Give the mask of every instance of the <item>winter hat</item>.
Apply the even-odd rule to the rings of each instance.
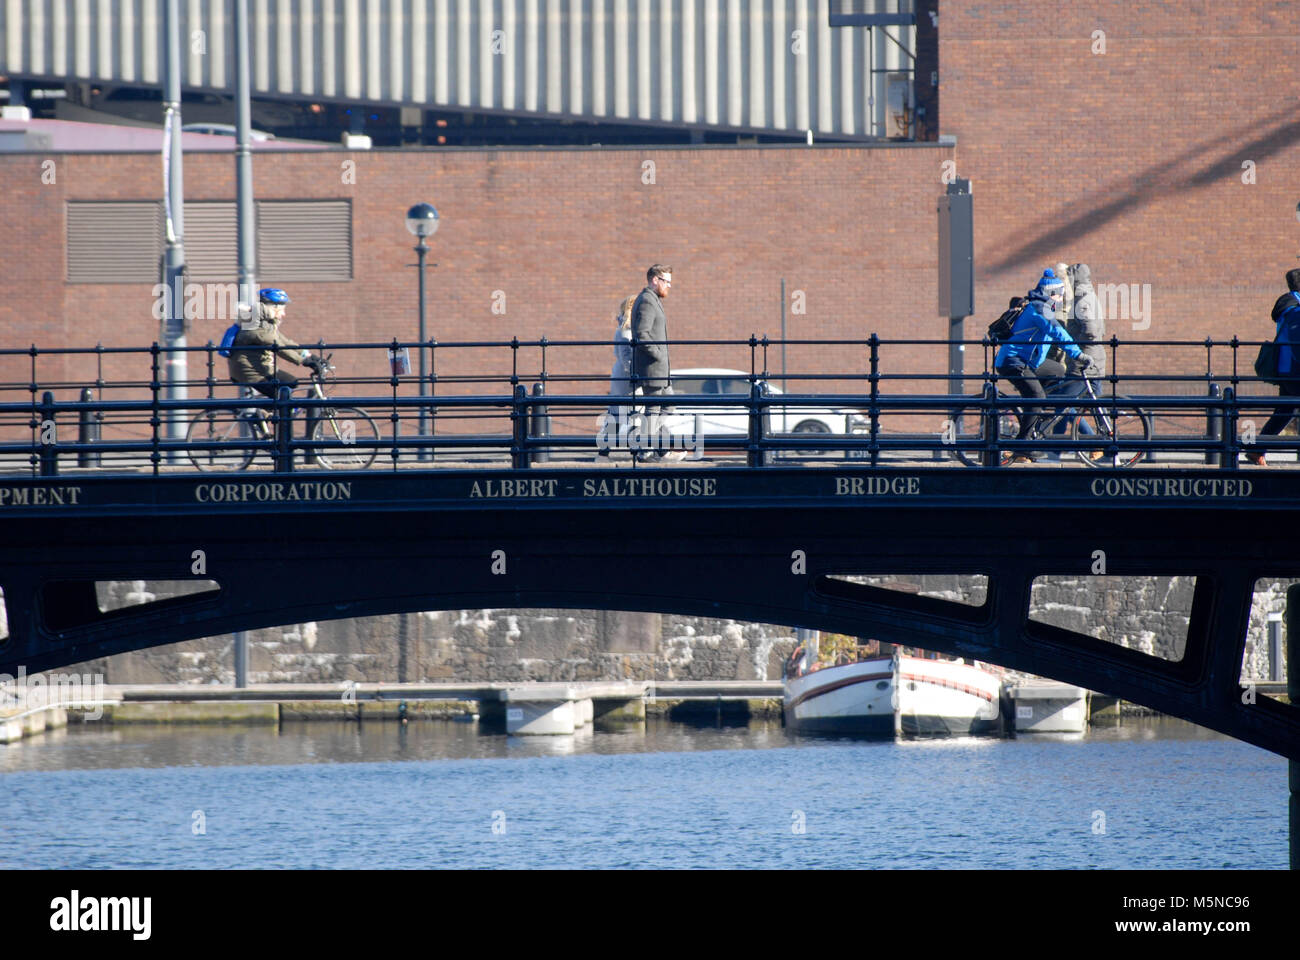
[[[1046,269],[1037,284],[1035,288],[1039,293],[1048,296],[1055,294],[1064,294],[1064,281],[1055,274],[1052,269]]]

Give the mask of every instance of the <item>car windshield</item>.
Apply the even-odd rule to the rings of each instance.
[[[694,377],[674,377],[672,381],[674,394],[702,394],[707,392],[704,386],[705,382],[702,378]]]
[[[749,381],[745,378],[735,377],[721,377],[714,381],[715,388],[712,392],[730,395],[748,395],[750,391]]]

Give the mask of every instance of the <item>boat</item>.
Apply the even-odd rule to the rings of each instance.
[[[834,665],[806,664],[802,647],[790,658],[785,679],[783,707],[786,726],[799,733],[850,734],[885,737],[999,735],[1003,734],[1002,678],[978,666],[959,660],[924,659],[895,650],[892,655]]]

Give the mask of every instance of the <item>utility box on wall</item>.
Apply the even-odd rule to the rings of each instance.
[[[974,314],[973,240],[973,212],[970,180],[958,179],[948,185],[947,194],[938,199],[938,314],[955,320]]]

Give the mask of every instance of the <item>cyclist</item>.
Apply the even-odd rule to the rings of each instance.
[[[1028,304],[1016,320],[1009,338],[999,349],[994,361],[997,373],[1011,382],[1022,396],[1028,399],[1045,399],[1046,393],[1037,371],[1043,364],[1052,343],[1058,343],[1068,357],[1077,362],[1079,370],[1086,370],[1091,362],[1063,327],[1055,322],[1055,316],[1064,299],[1064,281],[1047,268],[1034,288],[1028,292]],[[1016,440],[1029,438],[1044,415],[1039,408],[1028,407],[1024,410]],[[1018,454],[1011,462],[1028,462],[1042,457],[1036,452]]]
[[[274,398],[280,386],[287,386],[292,390],[298,386],[298,378],[277,369],[275,355],[317,371],[322,363],[320,358],[312,356],[283,334],[280,326],[290,299],[284,290],[279,288],[265,288],[259,291],[259,303],[255,306],[254,319],[242,327],[234,341],[234,348],[251,348],[260,347],[264,349],[232,349],[228,361],[230,378],[234,383],[247,385],[270,398]]]

